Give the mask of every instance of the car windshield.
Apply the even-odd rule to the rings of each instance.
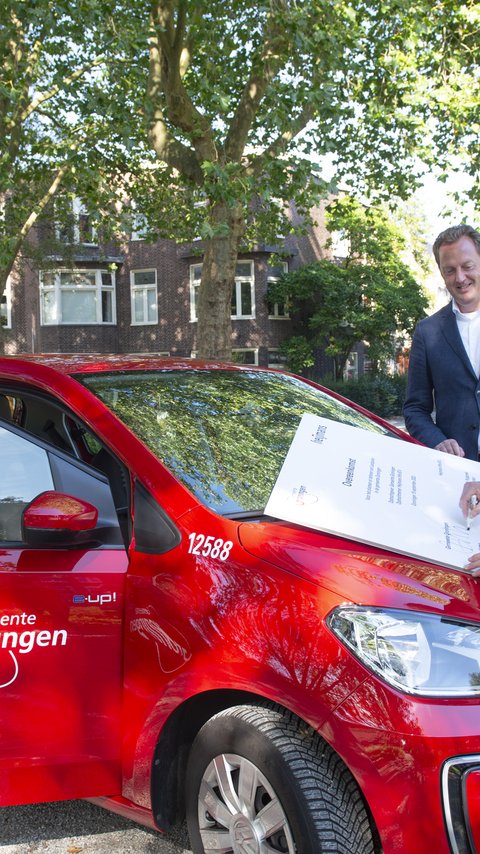
[[[283,374],[257,371],[201,370],[192,369],[86,374],[78,379],[103,401],[203,503],[215,511],[228,516],[262,512],[266,504],[301,418],[306,412],[381,433],[389,432],[359,412],[297,378]]]

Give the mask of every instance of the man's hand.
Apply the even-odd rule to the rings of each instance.
[[[475,577],[480,575],[480,553],[477,553],[469,557],[467,562],[464,568],[468,571]]]
[[[480,514],[480,482],[476,481],[466,482],[463,488],[459,503],[459,505],[465,518],[469,515],[470,519]],[[468,558],[465,568],[468,571],[474,576],[480,575],[480,553],[476,553]]]
[[[460,457],[464,457],[465,453],[462,447],[458,443],[455,439],[445,439],[435,447],[435,449],[443,452],[455,455]]]
[[[466,483],[463,488],[459,503],[459,505],[465,518],[469,514],[472,519],[480,513],[480,481],[471,481]]]

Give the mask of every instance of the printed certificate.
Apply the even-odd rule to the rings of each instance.
[[[480,516],[471,521],[469,531],[458,501],[465,481],[480,480],[480,463],[430,449],[408,442],[313,415],[304,414],[265,509],[265,514],[331,533],[450,567],[463,568],[469,556],[480,551]]]

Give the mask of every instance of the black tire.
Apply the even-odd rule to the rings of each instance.
[[[374,854],[375,848],[368,816],[359,790],[351,774],[341,760],[316,732],[283,709],[272,704],[268,706],[236,706],[215,715],[203,726],[193,743],[187,769],[186,792],[187,822],[193,854],[231,851],[235,854],[272,854],[277,851],[285,854]]]

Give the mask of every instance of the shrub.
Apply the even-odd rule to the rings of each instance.
[[[346,381],[325,379],[319,380],[324,386],[348,398],[384,418],[389,418],[402,415],[403,405],[405,398],[407,375],[391,375],[380,373],[372,375],[365,375],[357,380]]]

